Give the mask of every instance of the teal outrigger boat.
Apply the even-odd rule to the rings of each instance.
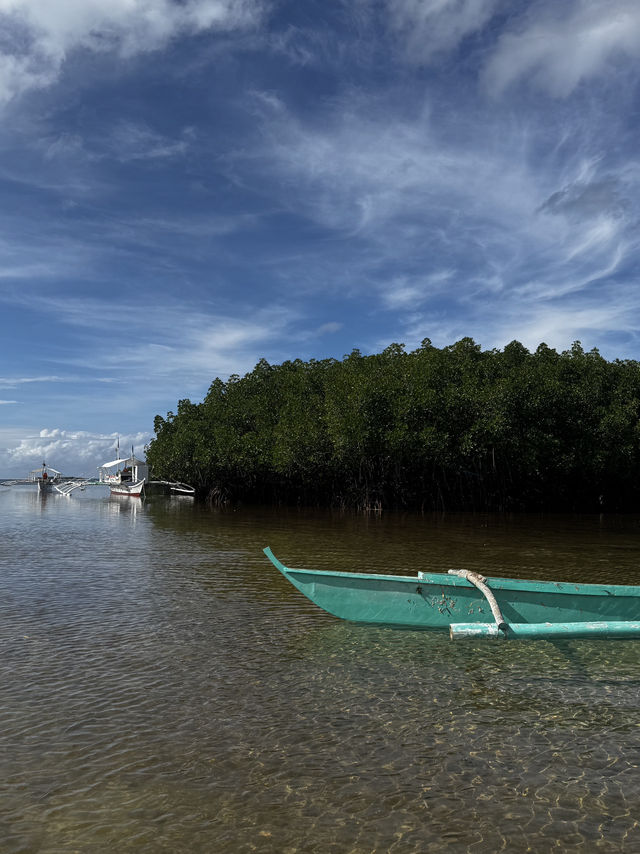
[[[489,579],[467,570],[451,570],[447,573],[420,572],[415,576],[387,575],[338,571],[319,571],[289,568],[282,564],[267,546],[263,551],[277,569],[301,592],[316,605],[336,617],[355,622],[418,629],[447,630],[452,638],[473,637],[520,638],[591,637],[640,637],[640,587],[496,578]]]

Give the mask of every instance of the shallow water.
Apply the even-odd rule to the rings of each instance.
[[[464,566],[491,575],[640,584],[640,519],[633,517],[368,516],[258,508],[216,512],[185,499],[115,499],[96,488],[67,498],[22,488],[0,489],[0,852],[308,852],[346,854],[454,852],[640,851],[640,641],[585,640],[501,642],[487,639],[451,642],[445,634],[350,625],[320,612],[271,567],[260,550],[268,544],[288,566],[410,573]]]

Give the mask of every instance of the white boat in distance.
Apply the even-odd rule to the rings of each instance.
[[[61,481],[61,473],[48,465],[43,461],[42,466],[33,470],[29,474],[28,481],[37,483],[39,492],[48,492],[52,491],[53,487]]]
[[[142,496],[144,492],[144,487],[149,478],[149,468],[145,462],[135,457],[132,450],[131,456],[125,459],[117,459],[106,463],[99,467],[99,483],[109,485],[111,494],[138,497]]]
[[[120,458],[119,440],[116,448],[117,458],[98,467],[99,477],[95,478],[63,476],[60,472],[43,462],[41,467],[32,470],[27,478],[1,480],[0,487],[9,487],[17,485],[36,483],[40,492],[47,493],[54,491],[62,495],[69,496],[77,490],[83,491],[88,487],[108,485],[112,495],[143,497],[147,491],[160,494],[170,494],[177,497],[195,499],[196,489],[187,483],[163,480],[151,480],[148,463],[135,457],[133,445],[130,457]]]

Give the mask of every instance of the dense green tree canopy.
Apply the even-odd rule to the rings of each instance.
[[[214,380],[202,404],[179,400],[176,413],[154,419],[155,436],[146,452],[156,477],[191,482],[200,494],[216,501],[235,500],[337,505],[356,508],[459,509],[630,509],[640,506],[640,364],[633,361],[607,361],[595,350],[585,352],[578,342],[561,354],[543,344],[532,354],[516,340],[500,350],[484,351],[468,337],[439,350],[427,339],[412,353],[395,343],[379,354],[364,356],[356,349],[341,360],[288,361],[275,366],[262,359],[248,375]]]

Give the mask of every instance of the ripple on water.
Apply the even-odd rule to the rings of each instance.
[[[412,571],[417,547],[429,541],[433,560],[463,562],[463,544],[475,555],[479,535],[487,536],[496,555],[502,537],[510,554],[524,554],[527,571],[537,548],[530,532],[497,526],[480,532],[473,525],[401,519],[396,526],[350,517],[246,511],[228,514],[151,502],[133,508],[92,497],[41,504],[3,496],[0,544],[0,677],[3,687],[0,735],[0,836],[3,852],[298,852],[373,852],[600,851],[639,851],[640,779],[640,642],[451,643],[445,635],[348,625],[319,612],[265,564],[259,549],[275,536],[283,553],[316,555],[343,568],[348,555],[358,555],[352,568],[371,568],[371,541],[380,551],[378,569],[388,568],[390,551]],[[556,523],[546,544],[582,559],[573,530],[565,525],[565,541]],[[598,567],[619,552],[620,530],[615,529],[609,555],[606,534],[598,530]]]

